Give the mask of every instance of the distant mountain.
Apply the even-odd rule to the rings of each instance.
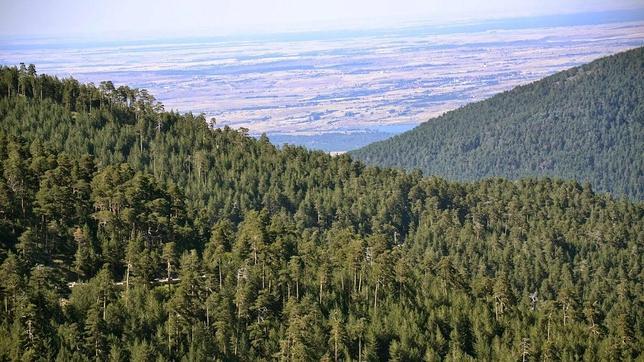
[[[600,59],[588,64],[557,73],[541,80],[457,109],[420,125],[412,130],[387,140],[375,143],[354,151],[351,155],[370,164],[409,169],[420,168],[425,174],[441,176],[454,180],[473,180],[496,176],[511,178],[532,177],[556,177],[590,182],[595,190],[642,200],[644,196],[644,48],[639,48]]]

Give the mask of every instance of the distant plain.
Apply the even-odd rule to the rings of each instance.
[[[622,19],[624,21],[532,21],[522,25],[507,22],[439,27],[416,25],[397,29],[355,33],[347,32],[293,34],[240,38],[198,38],[167,41],[49,43],[43,40],[1,40],[0,64],[36,63],[39,72],[73,77],[85,82],[113,81],[116,85],[125,84],[150,90],[168,109],[205,114],[216,119],[216,126],[246,127],[253,136],[266,132],[273,142],[300,144],[327,151],[340,152],[350,150],[404,131],[441,113],[538,79],[558,71],[627,49],[644,45],[644,20]]]

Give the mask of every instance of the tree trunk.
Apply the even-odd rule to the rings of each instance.
[[[218,260],[218,264],[219,282],[219,288],[221,292],[222,286],[222,277],[221,264],[221,260]]]
[[[379,283],[377,280],[376,284],[374,296],[374,314],[378,313],[377,312],[377,303],[378,289]]]
[[[169,259],[168,258],[167,265],[167,279],[168,289],[171,289],[171,264]]]
[[[129,277],[130,273],[131,263],[128,261],[126,273],[126,290],[125,294],[126,304],[127,305],[128,300],[129,282]]]
[[[547,341],[550,341],[550,317],[548,318],[547,329]]]
[[[337,335],[334,339],[334,356],[335,362],[339,361],[338,360],[338,350]]]
[[[357,286],[357,275],[356,268],[354,268],[353,271],[353,290],[355,293]]]

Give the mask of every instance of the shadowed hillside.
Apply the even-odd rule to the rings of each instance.
[[[374,143],[358,150],[350,152],[353,157],[375,165],[408,169],[420,169],[427,175],[435,175],[454,180],[475,180],[495,176],[514,179],[531,176],[546,176],[590,182],[596,190],[640,200],[644,198],[644,47],[597,60],[589,64],[558,73],[539,81],[502,93],[487,100],[468,105],[426,122],[412,130],[387,140]]]

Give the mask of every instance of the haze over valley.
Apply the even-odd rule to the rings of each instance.
[[[65,77],[70,75],[85,83],[111,80],[117,85],[124,84],[147,89],[169,109],[206,114],[207,119],[216,118],[216,126],[246,127],[253,136],[266,132],[273,143],[303,144],[311,148],[337,152],[347,151],[407,130],[444,112],[594,59],[644,44],[644,22],[641,15],[619,12],[606,15],[590,14],[447,25],[440,27],[414,24],[389,30],[293,33],[255,37],[231,37],[91,43],[79,41],[9,40],[4,42],[0,51],[0,64],[36,63],[39,72]]]

